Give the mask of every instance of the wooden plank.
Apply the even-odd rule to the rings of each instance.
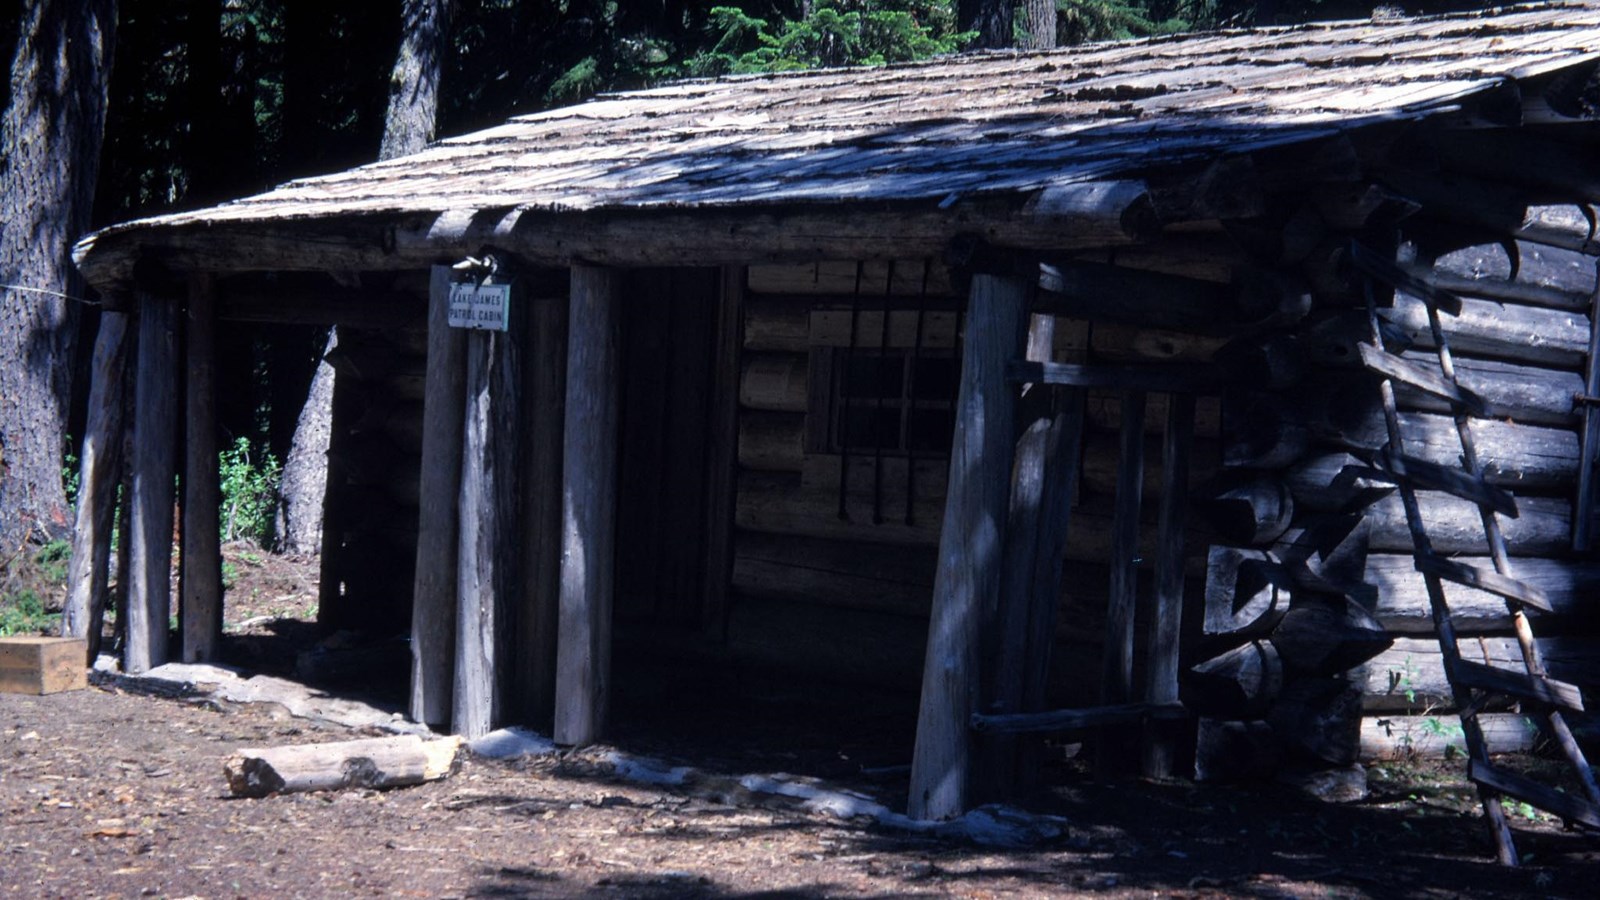
[[[12,693],[41,695],[87,688],[86,642],[81,638],[68,637],[0,636],[0,693]]]
[[[983,609],[999,591],[1013,434],[1014,394],[1006,379],[1005,363],[1021,351],[1030,286],[1022,280],[981,274],[973,276],[964,340],[963,360],[950,465],[949,492],[946,500],[910,785],[909,814],[919,820],[947,819],[964,813],[969,806],[971,747],[968,719],[977,704]]]
[[[1157,722],[1179,722],[1187,720],[1191,714],[1178,702],[1160,703],[1136,703],[1030,713],[1000,714],[973,714],[972,729],[985,734],[1063,733],[1110,725],[1127,725]]]
[[[1111,537],[1111,584],[1108,604],[1101,698],[1103,705],[1114,705],[1131,702],[1135,699],[1134,673],[1135,613],[1138,603],[1139,511],[1141,507],[1144,463],[1142,424],[1145,396],[1142,391],[1131,390],[1124,396],[1122,418],[1123,423],[1117,494]],[[1096,769],[1103,773],[1121,772],[1131,767],[1126,737],[1102,733],[1097,743]]]
[[[530,303],[531,352],[524,367],[523,442],[523,517],[522,556],[525,589],[515,625],[518,637],[515,649],[512,704],[526,722],[543,723],[550,721],[554,711],[562,533],[562,460],[569,303],[565,297],[537,298]]]
[[[1397,637],[1393,645],[1368,663],[1363,683],[1364,705],[1367,710],[1449,711],[1456,708],[1451,687],[1445,677],[1442,653],[1437,639],[1419,635],[1414,637]],[[1600,659],[1595,656],[1595,641],[1589,637],[1551,637],[1536,639],[1538,651],[1552,677],[1583,688],[1600,684]],[[1511,670],[1523,667],[1523,655],[1516,639],[1508,636],[1461,636],[1456,644],[1464,659]]]
[[[414,578],[411,641],[412,661],[409,710],[413,720],[438,727],[450,723],[454,676],[458,527],[465,375],[465,331],[447,327],[450,267],[431,267],[427,368],[424,403],[416,569]]]
[[[1460,723],[1453,713],[1436,715],[1368,715],[1362,721],[1359,753],[1363,760],[1461,757],[1465,754],[1464,737]],[[1520,753],[1534,750],[1539,739],[1539,729],[1534,720],[1525,715],[1512,713],[1479,713],[1475,718],[1489,753]]]
[[[1448,559],[1430,553],[1417,555],[1415,562],[1417,571],[1427,574],[1432,574],[1450,581],[1495,594],[1504,598],[1544,612],[1555,612],[1547,593],[1538,586],[1503,575],[1491,567],[1470,565],[1459,560]]]
[[[1584,708],[1581,692],[1578,687],[1552,678],[1530,675],[1525,672],[1509,670],[1463,659],[1455,663],[1453,676],[1456,685],[1522,699],[1581,713]]]
[[[459,504],[455,681],[452,709],[452,731],[471,740],[500,726],[508,707],[506,690],[512,680],[512,616],[520,603],[522,577],[517,564],[519,488],[518,484],[520,407],[522,402],[521,348],[527,321],[524,309],[513,313],[507,331],[472,331],[467,334],[463,442]]]
[[[1358,347],[1363,365],[1368,369],[1383,376],[1443,399],[1474,416],[1484,416],[1486,401],[1438,373],[1397,357],[1368,343],[1360,343]]]
[[[118,484],[123,470],[125,373],[129,341],[129,315],[125,312],[103,311],[91,366],[88,417],[79,456],[80,475],[72,553],[62,620],[62,636],[85,639],[88,662],[93,662],[99,651],[104,613],[108,602],[109,564]]]
[[[1521,800],[1570,822],[1577,822],[1589,828],[1600,830],[1600,808],[1573,795],[1564,793],[1526,777],[1492,765],[1483,760],[1469,759],[1467,777],[1475,783],[1511,797]]]
[[[1190,460],[1193,443],[1195,404],[1192,395],[1172,395],[1162,454],[1163,479],[1157,541],[1153,605],[1146,659],[1145,703],[1156,705],[1178,702],[1178,680],[1185,569],[1185,522],[1188,503]],[[1147,729],[1142,749],[1142,774],[1153,779],[1174,776],[1181,743],[1179,735],[1170,727]]]
[[[738,464],[739,418],[736,381],[741,367],[742,348],[746,346],[745,333],[748,271],[742,267],[725,267],[721,272],[711,393],[710,438],[707,467],[703,614],[708,625],[725,634],[735,556],[734,522]]]
[[[1092,365],[1014,360],[1007,366],[1007,374],[1012,382],[1094,388],[1107,388],[1174,393],[1202,393],[1214,391],[1221,388],[1221,375],[1215,367],[1183,364],[1136,366]]]
[[[217,298],[214,278],[204,274],[191,276],[186,322],[186,417],[185,466],[183,482],[180,627],[181,631],[181,658],[186,662],[209,662],[216,659],[222,635],[223,607],[219,521],[220,477],[217,448],[215,339]]]
[[[609,705],[611,632],[614,581],[620,372],[620,297],[624,274],[615,270],[579,265],[572,267],[563,456],[563,524],[554,729],[555,742],[571,745],[591,744],[603,733]]]
[[[178,304],[171,299],[147,293],[139,295],[139,321],[134,410],[133,484],[130,502],[133,523],[128,546],[131,564],[123,670],[136,675],[168,661],[168,634],[171,597],[170,577],[173,543],[173,513],[177,415],[178,355]]]
[[[1515,498],[1505,490],[1489,484],[1480,477],[1463,470],[1391,452],[1385,448],[1374,457],[1374,473],[1396,481],[1405,480],[1415,489],[1441,491],[1514,519],[1519,514]]]

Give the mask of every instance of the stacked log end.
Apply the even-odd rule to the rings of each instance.
[[[1260,777],[1273,771],[1296,783],[1329,783],[1314,772],[1346,770],[1363,758],[1444,751],[1461,740],[1435,640],[1424,580],[1415,570],[1406,518],[1396,490],[1372,465],[1373,454],[1388,442],[1377,377],[1363,368],[1360,344],[1371,335],[1360,284],[1346,267],[1318,270],[1313,308],[1300,323],[1233,340],[1217,358],[1252,388],[1231,394],[1224,409],[1223,473],[1197,501],[1225,541],[1210,548],[1201,657],[1184,673],[1185,699],[1203,715],[1196,764],[1200,778]],[[1574,405],[1590,333],[1587,305],[1595,286],[1595,259],[1577,249],[1541,243],[1540,233],[1486,234],[1457,226],[1425,197],[1417,197],[1419,213],[1401,222],[1399,244],[1381,247],[1407,274],[1462,297],[1461,315],[1442,317],[1443,332],[1454,353],[1460,382],[1484,400],[1485,416],[1473,425],[1487,481],[1513,495],[1519,515],[1500,518],[1517,576],[1552,588],[1561,633],[1584,633],[1578,598],[1600,575],[1600,566],[1573,558],[1571,543],[1580,454]],[[1446,402],[1402,384],[1397,391],[1405,453],[1447,466],[1459,466],[1460,444]],[[1449,588],[1465,655],[1514,654],[1509,618],[1500,599],[1468,588]],[[1437,550],[1454,557],[1487,557],[1477,506],[1442,493],[1419,492],[1423,518]],[[1384,344],[1407,361],[1438,366],[1423,300],[1377,285]],[[1581,636],[1543,641],[1553,675],[1585,683]],[[1496,712],[1490,749],[1527,749],[1530,730],[1517,716]],[[1329,222],[1338,244],[1347,245],[1357,232],[1339,233]]]

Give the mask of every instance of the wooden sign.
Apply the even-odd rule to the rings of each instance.
[[[495,284],[453,283],[450,288],[448,322],[451,327],[486,330],[508,331],[511,290],[511,285],[507,283]]]

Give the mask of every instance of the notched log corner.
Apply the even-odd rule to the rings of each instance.
[[[443,779],[458,770],[462,737],[454,736],[426,741],[415,735],[398,736],[331,743],[269,748],[242,748],[223,762],[231,795],[242,797],[264,797],[272,794],[359,788],[389,788],[407,786]]]

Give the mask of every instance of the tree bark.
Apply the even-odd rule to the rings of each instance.
[[[38,540],[63,534],[72,526],[60,472],[79,314],[69,297],[81,297],[85,289],[72,264],[69,247],[89,226],[102,137],[117,15],[116,0],[86,0],[75,3],[32,3],[25,7],[10,71],[10,101],[0,122],[0,145],[6,149],[0,167],[0,200],[6,211],[5,227],[0,230],[0,510],[0,546],[12,547],[28,537]]]
[[[1056,0],[1026,0],[1024,7],[1026,22],[1026,37],[1023,49],[1038,50],[1051,49],[1056,46],[1057,13]]]
[[[975,31],[979,33],[972,45],[974,49],[997,49],[1013,46],[1013,0],[959,0],[957,7],[960,31]]]
[[[388,159],[417,152],[431,141],[435,133],[439,84],[451,0],[406,0],[402,13],[404,31],[391,78],[389,104],[379,158]],[[327,484],[326,459],[331,422],[334,372],[325,362],[319,366],[296,429],[294,440],[282,477],[279,541],[281,551],[292,553],[311,553],[321,544],[322,514]],[[337,328],[330,328],[327,348],[330,352],[337,344]]]

